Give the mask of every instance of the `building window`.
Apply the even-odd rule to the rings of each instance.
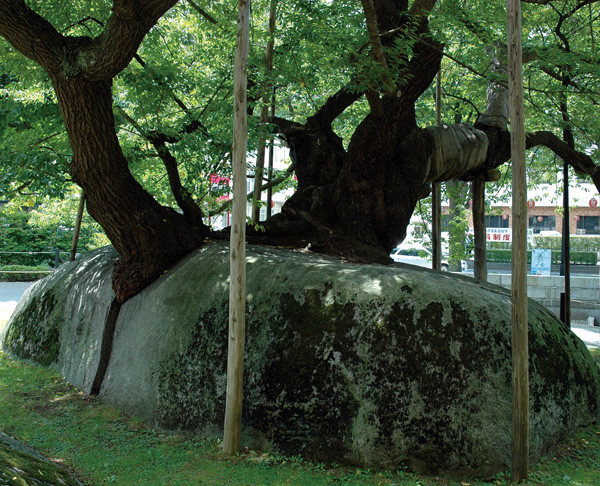
[[[577,222],[577,234],[581,234],[596,235],[600,234],[600,217],[596,216],[581,216]]]
[[[485,224],[487,228],[509,228],[509,219],[503,219],[503,215],[485,215]]]
[[[534,234],[538,234],[542,231],[556,231],[556,216],[529,216],[529,228],[532,229]]]

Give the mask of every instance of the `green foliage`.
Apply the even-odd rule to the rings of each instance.
[[[468,187],[466,183],[457,181],[449,181],[446,185],[446,193],[450,203],[449,225],[448,229],[449,233],[449,264],[459,269],[461,260],[467,260],[470,252],[466,244],[466,235],[469,227],[467,218],[468,216]]]
[[[114,81],[115,115],[118,134],[130,168],[137,180],[162,204],[176,206],[164,167],[145,135],[157,131],[177,139],[167,146],[177,160],[183,186],[208,212],[218,207],[217,194],[209,192],[209,174],[230,175],[232,108],[232,77],[236,27],[235,4],[218,0],[204,7],[217,23],[209,22],[188,2],[178,2],[147,35],[138,52],[142,62],[134,60]],[[277,88],[277,115],[302,123],[338,89],[346,85],[355,90],[382,87],[382,69],[370,56],[363,12],[357,1],[294,0],[277,2],[274,68],[270,79]],[[562,137],[561,98],[566,97],[576,146],[597,161],[600,135],[596,102],[600,68],[594,24],[600,12],[599,4],[564,0],[546,5],[523,3],[523,25],[526,49],[537,54],[524,68],[527,131],[550,130]],[[3,65],[0,74],[0,198],[11,200],[19,195],[35,203],[47,197],[64,197],[69,193],[68,166],[72,156],[52,87],[44,71],[0,40]],[[488,47],[506,40],[506,14],[503,5],[477,0],[467,3],[451,0],[438,3],[429,20],[434,37],[444,43],[442,118],[445,123],[460,121],[472,124],[486,108],[486,88],[494,77],[489,68]],[[96,37],[110,16],[112,2],[105,0],[43,2],[36,0],[27,5],[47,18],[63,35]],[[250,151],[255,151],[258,143],[258,102],[266,76],[265,60],[270,0],[253,2],[249,67],[250,93]],[[529,153],[528,174],[530,183],[555,181],[562,162],[546,149],[534,149]],[[398,79],[415,43],[410,26],[394,44],[385,46],[391,78]],[[347,146],[354,131],[370,110],[363,96],[334,121],[334,129]],[[416,103],[416,117],[420,126],[435,125],[434,89],[432,85]],[[452,261],[464,258],[464,245],[452,235],[450,244]],[[502,185],[511,181],[510,166],[502,167]],[[563,73],[573,77],[573,83],[565,89],[560,79]],[[459,234],[465,222],[458,219],[452,223],[453,232]],[[192,122],[199,122],[197,130],[187,130]]]
[[[576,236],[570,236],[570,246],[571,252],[576,251],[600,251],[600,237]],[[532,248],[560,250],[562,243],[562,238],[558,236],[534,236]]]
[[[51,270],[49,265],[28,266],[24,265],[5,265],[0,268],[0,280],[15,282],[35,281],[47,275]]]
[[[570,260],[571,264],[588,265],[596,265],[598,262],[598,256],[597,252],[581,251],[572,251],[570,254]],[[508,263],[512,261],[512,249],[488,249],[486,253],[489,262],[493,262]],[[551,255],[552,264],[556,265],[561,263],[561,254],[560,250],[552,250]],[[531,260],[532,250],[527,250],[527,263],[530,264]]]
[[[61,251],[61,261],[66,261],[71,250],[78,200],[73,198],[66,198],[61,201],[49,200],[34,210],[25,211],[19,208],[5,208],[0,214],[0,265],[47,265],[54,266],[55,257],[54,253],[57,248]],[[106,245],[108,241],[97,224],[87,215],[82,226],[78,247],[78,251],[85,251]]]

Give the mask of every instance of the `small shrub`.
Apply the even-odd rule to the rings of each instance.
[[[570,260],[571,264],[588,265],[596,265],[598,262],[598,254],[594,251],[570,251]],[[488,262],[493,262],[508,263],[512,261],[512,250],[508,249],[488,249],[486,253]],[[561,250],[552,250],[551,254],[552,264],[556,265],[561,263]],[[531,263],[532,250],[527,250],[527,263]]]
[[[600,237],[586,236],[571,236],[569,240],[570,242],[570,247],[572,251],[600,251]],[[558,236],[540,236],[538,235],[533,238],[532,248],[541,248],[555,250],[561,250],[562,237]]]

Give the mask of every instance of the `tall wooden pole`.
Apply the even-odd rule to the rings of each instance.
[[[85,206],[85,192],[82,188],[78,209],[75,228],[74,231],[70,256],[70,261],[75,260],[76,256],[81,227],[82,223],[83,213]]]
[[[527,193],[525,169],[525,145],[522,67],[521,24],[520,0],[507,0],[507,9],[509,92],[509,108],[511,132],[511,142],[513,205],[512,287],[512,360],[513,406],[512,473],[513,482],[519,482],[527,478],[529,465],[529,377],[528,354],[528,333],[526,247],[527,240],[526,227],[527,209],[526,205]]]
[[[432,268],[435,270],[441,270],[442,249],[441,244],[441,184],[435,181],[432,185]],[[436,81],[436,124],[441,126],[441,67],[437,74]]]
[[[562,231],[561,258],[560,275],[564,277],[564,296],[561,303],[560,316],[567,327],[571,328],[571,289],[570,280],[571,276],[570,261],[570,220],[569,197],[569,166],[565,161],[563,169],[563,224]]]
[[[482,175],[477,175],[472,182],[473,192],[473,209],[472,207],[474,230],[474,278],[479,281],[486,282],[487,278],[486,231],[485,218],[485,177]]]
[[[563,219],[562,238],[560,275],[564,277],[564,295],[561,295],[561,318],[567,327],[571,328],[571,290],[570,279],[571,275],[570,262],[570,221],[569,198],[569,165],[564,161],[563,174]],[[563,85],[564,89],[561,95],[560,103],[560,107],[564,124],[563,133],[563,139],[572,150],[575,146],[573,134],[568,111],[567,89],[571,78],[566,72],[563,76]]]
[[[274,157],[274,140],[275,139],[271,138],[271,142],[269,147],[268,170],[268,182],[270,183],[273,179]],[[267,188],[267,220],[272,216],[272,187]],[[275,116],[276,100],[276,89],[274,88],[272,93],[271,108],[270,114],[272,118]]]
[[[233,201],[230,246],[230,291],[227,378],[226,404],[223,449],[225,454],[232,455],[240,451],[243,392],[243,368],[245,333],[245,302],[246,272],[245,249],[246,205],[246,166],[247,132],[247,64],[249,45],[249,20],[250,0],[239,0],[238,7],[239,11],[238,18],[237,46],[234,70],[234,120],[232,165],[233,163]]]

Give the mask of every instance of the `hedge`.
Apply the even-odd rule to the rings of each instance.
[[[570,251],[570,260],[571,264],[590,265],[596,265],[598,262],[598,253],[594,251]],[[486,253],[488,262],[493,262],[508,263],[512,261],[512,250],[508,249],[488,249]],[[552,250],[551,255],[552,264],[561,264],[561,254],[560,250]],[[532,251],[528,249],[527,254],[527,263],[530,264]]]
[[[8,265],[0,268],[0,280],[4,281],[15,282],[35,281],[46,276],[51,271],[48,265],[29,266],[21,265]],[[24,272],[22,273],[11,273],[13,272]],[[30,272],[36,272],[34,273],[28,273]],[[45,273],[38,273],[43,272]]]
[[[600,237],[594,236],[575,236],[571,235],[569,239],[570,243],[570,247],[572,251],[590,251],[595,252],[600,251]],[[561,250],[562,237],[558,236],[538,236],[534,236],[532,247],[535,248],[557,250]]]

